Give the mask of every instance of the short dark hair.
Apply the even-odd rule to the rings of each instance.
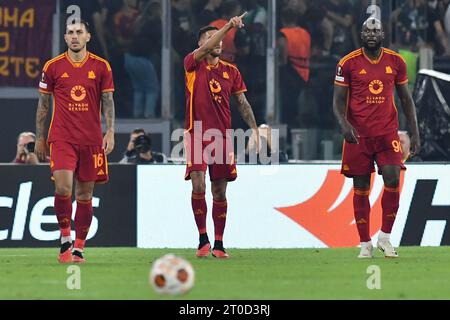
[[[72,24],[76,24],[79,23],[84,25],[87,32],[88,33],[90,33],[90,27],[87,21],[86,21],[82,19],[70,19],[72,20],[67,20],[66,25],[66,34],[67,32],[67,26]]]
[[[138,128],[134,129],[131,133],[132,134],[136,134],[141,133],[146,134],[145,130],[142,128]]]
[[[214,30],[220,30],[217,27],[213,26],[204,26],[206,27],[202,27],[198,32],[197,38],[198,40],[199,41],[203,35],[204,34],[209,31]]]

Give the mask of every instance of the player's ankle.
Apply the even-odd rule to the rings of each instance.
[[[390,239],[390,233],[386,233],[380,230],[379,235],[379,239],[381,240],[385,240],[389,241]]]
[[[80,257],[78,258],[83,258],[83,254],[82,249],[80,252],[80,249],[76,248],[72,251],[72,255],[75,256]]]
[[[222,240],[215,240],[214,245],[214,250],[218,250],[225,251],[224,249],[223,242]]]
[[[60,253],[63,253],[70,249],[72,247],[72,243],[71,241],[67,241],[63,243],[62,242],[60,249]]]
[[[202,244],[209,243],[209,239],[207,233],[205,232],[206,233],[201,233],[199,236],[199,242]]]
[[[72,239],[71,236],[62,236],[61,239],[61,244],[63,244],[67,242],[68,242],[72,243]]]

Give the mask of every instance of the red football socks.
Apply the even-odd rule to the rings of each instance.
[[[213,203],[213,217],[215,232],[215,240],[218,241],[222,241],[224,231],[226,223],[227,211],[227,202],[226,200],[222,201],[218,201],[214,200]]]
[[[370,232],[370,207],[369,196],[370,190],[355,189],[354,190],[354,196],[353,201],[355,218],[356,224],[360,238],[360,242],[367,242],[371,241]]]
[[[54,207],[59,226],[61,233],[61,237],[70,237],[71,227],[72,205],[71,195],[66,196],[62,196],[55,193],[54,202]]]
[[[75,222],[76,238],[74,248],[83,250],[85,241],[87,237],[93,216],[92,199],[87,201],[77,200],[77,206],[75,218]]]
[[[205,197],[205,193],[199,193],[201,194],[193,193],[192,194],[191,202],[194,215],[194,216],[199,233],[200,234],[205,234],[206,232],[206,227],[207,207]]]
[[[400,195],[398,187],[394,188],[389,187],[385,186],[384,191],[382,198],[382,226],[381,231],[390,234],[399,208],[399,203]]]

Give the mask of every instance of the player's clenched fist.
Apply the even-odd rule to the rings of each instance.
[[[242,20],[247,14],[247,12],[244,12],[241,16],[237,16],[230,19],[229,24],[232,28],[240,28],[244,27],[244,24]]]
[[[353,144],[357,144],[359,143],[358,138],[358,134],[357,134],[355,129],[349,123],[345,123],[342,127],[342,133],[346,142]]]
[[[105,151],[106,156],[107,155],[111,153],[113,151],[115,142],[114,141],[114,132],[109,130],[108,130],[105,135],[103,139],[103,146],[102,146]]]
[[[45,161],[47,156],[47,144],[44,138],[39,138],[36,140],[35,147],[35,153],[40,161]]]

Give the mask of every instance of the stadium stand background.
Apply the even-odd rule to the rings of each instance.
[[[42,50],[39,71],[47,59],[65,50],[63,38],[67,7],[74,4],[80,6],[83,18],[89,22],[94,37],[87,48],[110,61],[113,69],[116,89],[115,98],[118,123],[117,146],[110,161],[119,161],[126,146],[129,132],[136,127],[144,127],[152,136],[155,150],[168,154],[170,149],[170,131],[183,126],[184,114],[184,75],[182,62],[185,55],[197,47],[196,32],[203,25],[215,23],[235,12],[248,11],[246,28],[233,35],[232,58],[241,70],[249,90],[248,97],[253,107],[258,124],[267,123],[280,130],[283,150],[294,160],[340,160],[341,139],[332,111],[333,78],[336,64],[342,56],[359,46],[359,27],[368,16],[367,9],[374,1],[328,0],[166,0],[48,0],[26,1],[20,4],[7,0],[3,6],[2,28],[9,30],[14,22],[6,22],[5,8],[19,7],[19,19],[27,7],[34,7],[37,12],[43,8],[52,8],[50,19],[39,20],[38,14],[33,29],[51,30],[46,43],[31,37],[24,51]],[[449,46],[450,16],[449,0],[437,1],[386,0],[374,2],[379,6],[386,33],[385,46],[399,51],[407,60],[411,91],[413,89],[419,69],[432,69],[446,73],[450,72]],[[0,72],[0,104],[2,111],[0,126],[1,162],[10,162],[14,156],[16,136],[23,131],[34,131],[34,125],[39,75],[29,78],[25,85],[18,85],[13,72],[15,67],[10,58],[19,54],[12,46],[10,52],[0,51],[0,55],[9,60],[9,77]],[[281,13],[287,9],[297,16],[297,25],[307,30],[311,37],[309,78],[301,92],[288,107],[282,101],[280,75],[282,71],[279,56],[280,31],[283,20]],[[140,94],[146,96],[155,112],[137,111],[134,102]],[[233,127],[245,127],[238,114],[233,107]],[[287,122],[283,122],[283,108],[291,108],[292,117]],[[446,160],[446,153],[425,158],[427,160]],[[405,119],[400,114],[400,129],[405,129]],[[133,22],[141,18],[140,28],[133,28]],[[443,93],[449,82],[439,81]],[[10,34],[12,44],[17,34],[13,30]],[[145,87],[136,89],[136,84],[145,82]],[[447,117],[443,123],[444,128],[450,124]],[[1,49],[6,45],[0,41]]]

